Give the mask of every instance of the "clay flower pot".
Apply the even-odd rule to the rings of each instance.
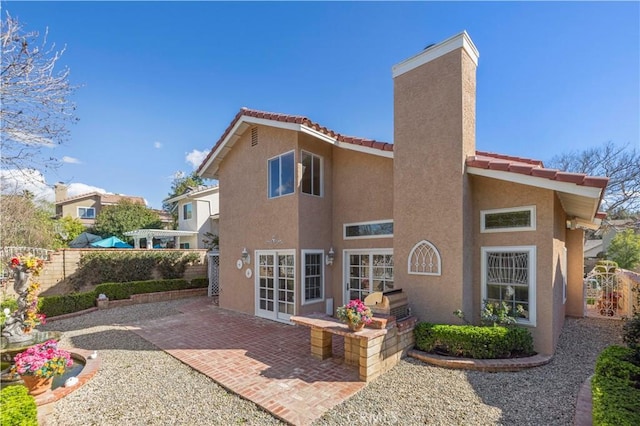
[[[28,390],[30,395],[35,396],[42,394],[50,390],[52,386],[53,377],[45,378],[39,376],[31,375],[22,375],[20,376]]]

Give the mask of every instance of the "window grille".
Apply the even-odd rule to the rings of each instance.
[[[433,244],[426,240],[422,240],[414,246],[409,255],[408,274],[425,275],[430,275],[441,276],[441,258],[437,249]]]

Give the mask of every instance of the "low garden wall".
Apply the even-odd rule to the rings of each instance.
[[[51,254],[49,259],[45,263],[43,270],[37,280],[40,284],[40,291],[41,295],[57,295],[68,294],[78,290],[77,285],[72,282],[80,267],[80,261],[83,256],[92,253],[160,253],[179,252],[198,255],[199,259],[198,263],[186,266],[183,278],[189,280],[207,275],[207,250],[172,250],[168,249],[158,250],[136,249],[80,249],[66,248],[57,250]],[[13,288],[13,281],[9,279],[6,285],[6,295],[11,297],[15,295]],[[149,278],[161,278],[160,273],[154,272],[153,277]]]

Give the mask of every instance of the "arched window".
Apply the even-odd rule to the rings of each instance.
[[[413,247],[409,254],[408,261],[408,274],[427,275],[432,275],[441,276],[441,260],[440,255],[436,247],[428,241],[422,240]]]

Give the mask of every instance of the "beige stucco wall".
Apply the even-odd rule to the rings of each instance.
[[[343,149],[333,148],[333,225],[332,234],[333,244],[336,255],[331,271],[334,278],[330,296],[334,298],[334,308],[347,302],[345,295],[346,286],[344,266],[344,256],[345,250],[351,250],[371,248],[393,249],[393,238],[387,238],[343,239],[343,224],[393,219],[393,159],[370,155]]]
[[[95,195],[97,196],[82,199],[75,201],[71,201],[63,205],[57,207],[57,214],[62,217],[66,216],[70,216],[73,218],[78,218],[78,208],[81,207],[91,208],[92,206],[95,210],[95,216],[97,217],[100,212],[101,208],[99,196]],[[85,226],[89,226],[95,224],[95,219],[80,219]]]
[[[481,306],[481,247],[521,246],[536,246],[536,327],[528,327],[533,335],[536,352],[553,354],[557,322],[554,318],[559,314],[554,309],[553,300],[558,297],[562,298],[562,284],[558,285],[555,279],[560,245],[559,240],[553,238],[557,212],[553,209],[557,198],[553,191],[473,175],[474,229],[478,236],[474,246],[474,299],[477,306]],[[536,205],[536,231],[530,231],[487,233],[480,233],[480,211],[485,210],[529,206]]]
[[[393,197],[395,278],[407,293],[413,313],[421,319],[436,322],[454,322],[452,312],[457,309],[473,312],[471,269],[473,263],[470,225],[471,203],[469,183],[464,170],[465,159],[475,153],[475,65],[465,52],[458,49],[396,77],[394,81],[394,186]],[[424,238],[438,248],[442,261],[442,276],[408,275],[407,265],[410,249]]]
[[[568,274],[567,304],[566,309],[566,315],[577,317],[584,317],[584,291],[583,287],[584,267],[584,258],[583,254],[584,242],[584,230],[580,229],[566,230],[566,244],[568,252],[567,258]]]

